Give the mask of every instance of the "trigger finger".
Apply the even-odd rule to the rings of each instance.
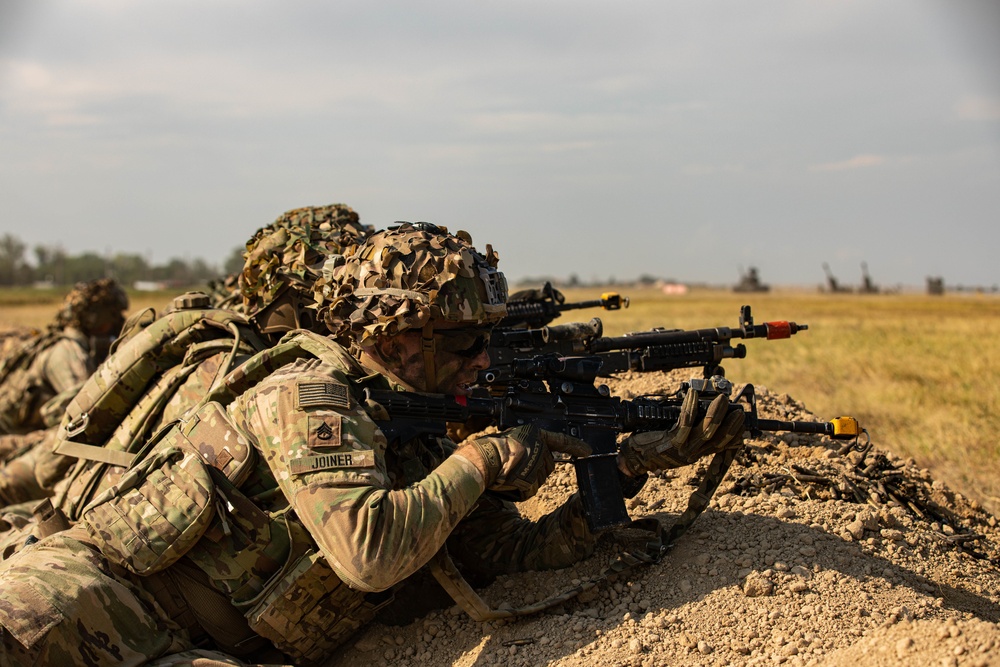
[[[693,389],[689,389],[683,400],[681,408],[681,412],[673,431],[672,441],[675,445],[680,446],[687,442],[690,433],[695,424],[697,416],[699,393]]]
[[[580,439],[558,432],[544,430],[540,430],[538,434],[538,440],[551,450],[549,451],[563,453],[575,458],[580,458],[588,456],[592,453],[590,446]]]
[[[703,436],[706,440],[711,438],[726,417],[730,401],[727,396],[720,394],[713,399],[707,410],[702,424]]]

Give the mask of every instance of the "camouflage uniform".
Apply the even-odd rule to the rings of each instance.
[[[321,266],[327,255],[341,251],[340,241],[350,244],[372,229],[360,225],[357,213],[343,203],[294,209],[281,215],[270,225],[259,230],[247,244],[248,253],[266,257],[266,269],[260,272],[268,277],[270,290],[245,301],[238,309],[254,317],[271,304],[283,278],[290,275],[306,283],[313,264]],[[0,504],[18,503],[54,495],[59,508],[71,520],[76,520],[83,505],[100,490],[115,483],[123,471],[121,467],[102,465],[95,467],[92,463],[59,454],[55,450],[67,436],[48,437],[43,445],[23,455],[0,473]],[[128,451],[137,432],[148,436],[161,425],[177,419],[201,400],[217,380],[233,366],[227,349],[168,369],[152,381],[138,405],[128,414],[118,414],[119,428],[102,443],[103,447]],[[27,528],[0,538],[0,559],[22,542],[31,524]],[[137,325],[124,337],[141,336],[156,328],[155,313]],[[168,311],[203,308],[209,304],[184,297],[178,298]],[[75,307],[82,299],[68,297],[64,318],[79,309]],[[268,253],[257,251],[262,244],[267,244]],[[25,519],[23,508],[15,514]],[[119,360],[113,357],[107,364],[115,364]],[[264,348],[260,344],[249,352]],[[251,295],[253,290],[248,287],[244,291]]]
[[[0,618],[8,657],[32,655],[41,664],[57,660],[136,663],[203,646],[214,629],[212,646],[239,656],[241,643],[258,652],[255,637],[265,637],[300,663],[319,661],[391,598],[383,593],[418,570],[447,542],[465,568],[491,574],[570,565],[591,552],[595,538],[588,530],[577,498],[536,523],[520,518],[513,506],[482,495],[486,484],[476,468],[447,440],[419,439],[390,450],[361,403],[363,387],[389,388],[387,380],[360,367],[333,342],[314,336],[306,342],[322,349],[323,359],[300,359],[282,367],[229,404],[224,421],[217,412],[196,427],[177,426],[161,439],[156,451],[179,450],[200,465],[223,466],[244,456],[254,464],[239,485],[216,474],[200,476],[215,485],[218,502],[204,501],[212,515],[196,542],[165,569],[142,576],[126,570],[148,571],[151,557],[108,519],[119,514],[97,505],[85,515],[81,530],[45,538],[9,560],[0,577]],[[141,494],[120,496],[122,503],[144,514],[139,526],[152,522],[149,503],[138,505],[139,495],[156,502],[155,493],[145,486]],[[223,440],[248,442],[248,453],[224,455]],[[202,598],[214,599],[213,619],[199,618]],[[74,600],[71,610],[90,599],[86,614],[66,613],[65,596]],[[47,583],[38,570],[60,572],[59,580]],[[159,510],[180,507],[180,500],[163,500]],[[197,592],[192,582],[207,582],[208,592]]]
[[[77,284],[66,297],[54,322],[40,340],[26,343],[35,346],[27,368],[8,370],[0,387],[0,433],[21,434],[49,427],[57,423],[62,408],[106,354],[109,341],[120,329],[123,322],[123,313],[128,307],[128,297],[113,279],[101,279],[87,283]]]
[[[150,453],[112,488],[89,504],[78,528],[40,540],[6,562],[0,576],[2,661],[41,664],[58,660],[162,665],[173,654],[209,649],[237,656],[269,656],[276,649],[299,665],[320,662],[391,599],[393,589],[416,573],[447,543],[466,571],[490,574],[567,566],[592,552],[597,537],[588,530],[578,497],[536,523],[520,517],[514,506],[483,493],[491,483],[467,452],[470,446],[432,437],[415,438],[391,447],[367,411],[379,409],[364,402],[364,389],[398,388],[384,375],[362,365],[338,343],[314,333],[299,330],[237,368],[190,416],[156,437]],[[447,270],[470,281],[438,285],[429,300],[391,288],[394,299],[418,301],[408,314],[393,306],[374,318],[354,320],[360,328],[400,317],[422,329],[436,309],[489,323],[503,316],[504,283],[469,246],[470,241],[449,246]],[[365,290],[386,288],[375,286],[332,291],[336,299],[367,298]],[[320,313],[329,322],[340,322],[349,309],[340,301],[336,312]],[[377,252],[410,256],[413,247],[382,247]],[[481,439],[503,449],[504,435]],[[414,276],[430,273],[418,262]]]
[[[106,354],[111,341],[122,327],[124,310],[128,307],[127,295],[113,279],[101,279],[87,283],[78,284],[65,298],[55,322],[41,339],[25,343],[34,347],[14,369],[8,369],[0,386],[0,432],[4,432],[6,441],[0,447],[7,450],[6,462],[0,469],[0,505],[18,503],[45,496],[34,475],[36,457],[49,441],[65,407]]]
[[[0,419],[0,432],[7,434],[23,434],[48,427],[42,416],[42,408],[51,400],[59,396],[71,395],[93,371],[88,337],[75,328],[69,327],[60,332],[48,346],[37,354],[25,372],[18,377],[9,379],[17,386],[5,387],[2,392],[0,411],[6,418]]]

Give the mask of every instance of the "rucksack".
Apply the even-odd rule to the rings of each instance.
[[[151,309],[135,314],[127,323],[111,354],[84,384],[68,406],[58,431],[54,453],[78,459],[55,503],[74,521],[76,512],[102,483],[111,466],[124,470],[133,460],[134,454],[159,426],[165,407],[187,378],[206,360],[217,355],[226,354],[215,378],[221,380],[242,358],[269,347],[243,316],[231,311],[207,307],[208,296],[190,293],[175,299],[171,309],[157,319]]]

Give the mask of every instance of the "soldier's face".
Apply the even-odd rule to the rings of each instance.
[[[468,328],[443,327],[435,332],[435,377],[434,386],[428,387],[423,355],[420,331],[408,331],[392,338],[390,342],[394,348],[385,357],[398,366],[391,369],[397,376],[418,391],[429,391],[453,395],[467,395],[471,393],[470,386],[475,383],[479,371],[489,368],[490,362],[488,352],[489,330],[481,328],[472,329]]]

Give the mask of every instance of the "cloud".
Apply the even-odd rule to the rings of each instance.
[[[1000,98],[996,97],[977,96],[968,95],[963,97],[956,103],[954,108],[958,118],[962,120],[981,121],[995,121],[1000,120]]]
[[[886,156],[867,154],[861,154],[844,161],[811,165],[809,171],[840,171],[879,166],[887,162]]]

